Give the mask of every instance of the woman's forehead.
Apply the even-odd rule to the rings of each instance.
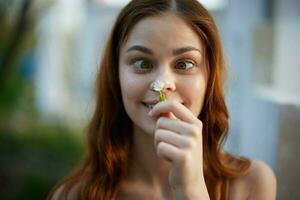
[[[199,36],[194,29],[181,18],[173,14],[166,13],[166,14],[148,17],[141,20],[134,26],[130,32],[124,45],[124,48],[127,49],[134,45],[141,45],[148,46],[157,45],[161,45],[161,47],[165,47],[176,48],[184,46],[194,46],[195,48],[202,49],[201,40]]]

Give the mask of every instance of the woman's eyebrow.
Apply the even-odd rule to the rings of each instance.
[[[147,54],[153,55],[153,51],[150,49],[146,47],[139,45],[135,45],[133,46],[129,48],[128,48],[126,52],[135,51],[140,51]]]
[[[202,53],[201,50],[195,47],[191,46],[185,46],[187,47],[183,47],[175,49],[172,51],[173,55],[183,54],[184,53],[190,51],[197,51],[201,54]]]
[[[152,55],[154,54],[152,50],[144,46],[138,45],[134,45],[129,48],[128,48],[126,52],[135,51],[140,51],[147,54]],[[172,52],[172,54],[175,55],[181,54],[189,51],[199,51],[197,52],[202,53],[201,50],[195,47],[191,46],[185,46],[187,47],[183,47],[175,49]]]

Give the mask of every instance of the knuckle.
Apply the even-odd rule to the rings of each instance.
[[[200,129],[203,129],[203,122],[199,120],[198,121],[198,125]]]
[[[162,155],[165,149],[165,146],[163,142],[159,142],[157,146],[157,153],[158,155]]]
[[[157,121],[156,128],[160,128],[164,126],[162,125],[166,122],[165,121],[164,117],[160,117]]]
[[[154,138],[155,142],[159,142],[162,138],[162,134],[163,134],[161,129],[157,129],[154,135]]]
[[[182,162],[184,163],[188,163],[192,158],[192,156],[190,152],[188,151],[187,150],[184,154],[184,156],[182,156]]]
[[[157,130],[154,135],[154,143],[157,143],[159,139],[159,134]]]
[[[161,123],[162,119],[163,118],[159,118],[157,121],[156,126],[158,129],[160,127],[162,122]]]
[[[189,130],[189,134],[194,137],[198,137],[199,133],[199,130],[197,126],[192,125]]]
[[[196,146],[196,144],[194,140],[195,139],[188,139],[186,143],[186,145],[188,148],[192,148]]]
[[[179,159],[177,159],[179,163],[184,163],[185,161],[185,157],[184,153],[180,154],[179,154],[177,158]]]
[[[180,163],[184,165],[190,161],[192,156],[191,155],[189,151],[186,151],[182,153],[183,154],[178,155],[178,160]]]
[[[171,109],[175,109],[176,107],[176,105],[178,102],[174,100],[171,100],[169,105]]]

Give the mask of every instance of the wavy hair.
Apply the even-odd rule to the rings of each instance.
[[[143,18],[160,15],[166,12],[170,12],[180,17],[194,29],[204,44],[205,54],[208,69],[208,79],[203,108],[198,118],[203,122],[203,152],[205,180],[211,200],[223,200],[228,199],[228,191],[230,180],[245,175],[249,169],[250,161],[244,158],[231,155],[222,151],[223,144],[228,133],[228,111],[225,103],[223,86],[226,69],[221,43],[215,23],[209,12],[197,0],[131,0],[121,11],[114,25],[104,50],[96,83],[96,108],[87,129],[87,153],[80,167],[74,171],[50,192],[48,199],[56,195],[58,199],[66,199],[76,187],[76,195],[79,200],[94,199],[104,200],[115,199],[120,188],[121,181],[125,179],[128,171],[130,149],[132,142],[132,122],[126,113],[122,100],[119,80],[118,61],[120,49],[125,42],[134,26]]]

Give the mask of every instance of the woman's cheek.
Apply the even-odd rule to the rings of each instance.
[[[127,96],[125,97],[132,100],[137,100],[138,97],[142,97],[140,96],[143,95],[143,82],[145,82],[145,80],[139,77],[131,72],[126,71],[121,72],[123,73],[121,77],[120,76],[121,82],[121,88],[123,95],[123,96]]]
[[[195,116],[198,116],[199,115],[203,105],[205,93],[205,89],[206,87],[205,82],[203,78],[197,78],[193,79],[189,79],[184,81],[185,82],[181,88],[182,92],[183,90],[183,95],[186,102],[187,107],[193,112]]]

